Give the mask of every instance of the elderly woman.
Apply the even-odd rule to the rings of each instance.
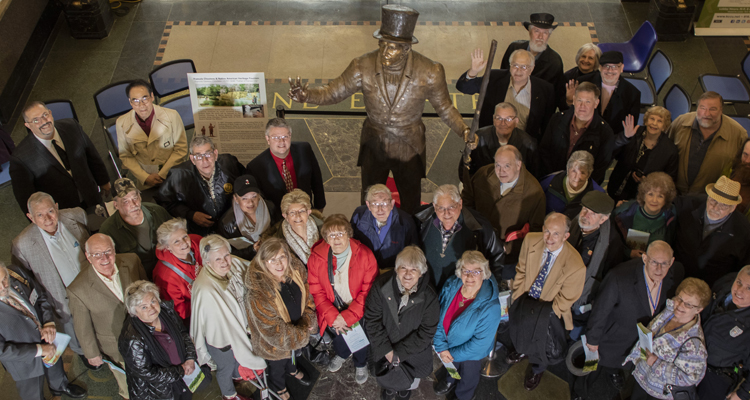
[[[320,239],[320,229],[323,225],[322,216],[319,211],[312,209],[309,195],[300,189],[295,189],[283,196],[280,204],[283,220],[278,223],[266,232],[264,237],[276,237],[284,239],[291,249],[294,255],[306,265],[308,261],[313,245]]]
[[[676,188],[674,182],[670,176],[663,172],[654,172],[645,177],[638,186],[637,200],[623,203],[614,210],[615,223],[626,242],[628,246],[629,257],[634,258],[642,256],[647,245],[656,240],[662,240],[672,245],[675,232],[675,223],[676,209],[672,203],[676,195]],[[630,229],[636,230],[649,235],[647,241],[639,240],[628,239]]]
[[[630,200],[636,197],[638,184],[642,181],[643,177],[653,172],[665,172],[676,181],[678,165],[678,150],[676,146],[666,133],[671,123],[671,113],[661,106],[655,106],[648,109],[644,117],[644,126],[634,126],[634,116],[628,116],[623,124],[624,130],[616,137],[613,157],[618,161],[610,177],[608,188],[609,195],[617,201],[622,200]]]
[[[595,182],[591,179],[591,175],[594,169],[594,158],[588,151],[580,150],[573,152],[568,160],[566,170],[551,174],[544,178],[540,183],[545,193],[546,199],[546,213],[555,212],[563,213],[572,219],[580,212],[582,208],[581,201],[585,194],[593,190],[604,192],[604,190]]]
[[[451,277],[444,285],[440,295],[440,321],[433,341],[435,349],[444,363],[453,362],[461,378],[456,385],[456,380],[448,375],[445,380],[435,383],[434,390],[437,395],[447,394],[455,385],[455,397],[459,400],[467,400],[472,399],[480,377],[481,359],[488,355],[494,344],[495,336],[500,320],[501,307],[498,298],[498,284],[489,269],[489,263],[480,252],[472,250],[465,252],[456,264],[455,276]]]
[[[313,294],[321,336],[327,331],[333,338],[333,345],[336,355],[327,367],[330,372],[337,372],[352,353],[341,335],[362,319],[364,312],[365,301],[375,279],[378,274],[378,267],[372,251],[357,240],[351,238],[353,231],[347,218],[341,214],[335,214],[327,217],[320,232],[325,241],[318,242],[313,248],[308,263],[310,293]],[[360,385],[366,382],[368,375],[366,364],[369,347],[365,347],[354,352],[355,380]]]
[[[245,283],[248,288],[246,303],[251,334],[251,342],[257,354],[265,359],[268,366],[268,374],[269,386],[284,400],[290,397],[286,387],[285,376],[290,375],[306,386],[311,384],[309,377],[294,364],[292,354],[308,344],[310,332],[316,330],[317,322],[313,300],[308,287],[306,270],[301,261],[291,255],[289,248],[283,240],[278,238],[270,238],[262,243],[245,276]]]
[[[709,303],[713,292],[704,281],[694,278],[687,278],[678,286],[675,298],[667,301],[666,309],[657,315],[650,323],[648,328],[653,334],[652,352],[641,348],[639,342],[634,346],[623,365],[632,362],[636,366],[633,375],[637,383],[634,387],[631,400],[662,399],[674,399],[673,395],[667,386],[678,386],[687,387],[697,385],[703,378],[706,371],[707,352],[704,343],[704,337],[699,314]]]
[[[222,217],[218,224],[216,233],[229,240],[233,255],[249,260],[254,257],[262,234],[275,222],[271,217],[274,213],[274,207],[272,203],[264,199],[255,179],[252,175],[241,175],[235,179],[233,188],[234,192],[232,206]]]
[[[376,363],[376,372],[386,371],[390,368],[401,370],[380,376],[376,379],[382,388],[381,400],[409,399],[412,390],[417,388],[421,379],[426,377],[432,373],[432,340],[438,324],[440,309],[438,296],[430,283],[430,277],[425,275],[427,271],[426,259],[422,250],[415,246],[407,246],[395,258],[395,269],[384,274],[375,281],[365,304],[365,319],[367,323],[367,332],[371,347],[372,358]]]
[[[576,55],[576,66],[564,73],[566,83],[573,79],[578,82],[591,81],[596,73],[599,69],[599,59],[602,53],[598,46],[592,43],[587,43],[580,47]]]
[[[249,331],[245,304],[246,288],[242,279],[250,262],[230,254],[231,248],[229,242],[221,236],[213,234],[202,239],[200,243],[201,256],[204,261],[204,267],[198,275],[193,286],[192,306],[193,314],[191,321],[190,332],[196,344],[196,351],[200,364],[206,364],[211,358],[217,367],[216,378],[221,392],[225,399],[245,400],[235,390],[233,379],[238,381],[243,377],[251,375],[247,369],[257,370],[266,368],[266,362],[254,353],[252,345],[248,336]]]
[[[118,348],[124,359],[130,398],[139,400],[154,399],[181,399],[188,400],[192,398],[192,393],[183,381],[183,377],[192,373],[197,368],[195,347],[187,330],[173,308],[171,302],[160,300],[159,291],[155,284],[140,279],[126,287],[124,300],[129,316],[125,319],[118,343]]]
[[[187,233],[187,223],[185,219],[179,218],[174,218],[162,224],[157,230],[157,243],[156,256],[158,260],[153,273],[154,282],[159,289],[162,298],[166,301],[173,301],[174,309],[184,322],[185,326],[190,326],[191,306],[191,288],[203,262],[200,254],[199,245],[201,236]]]

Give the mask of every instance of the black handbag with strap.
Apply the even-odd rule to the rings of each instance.
[[[667,395],[671,393],[674,400],[698,400],[697,388],[696,385],[684,386],[680,386],[667,384],[664,389],[663,394]],[[701,339],[698,337],[689,337],[679,348],[673,360],[673,364],[675,362],[684,345],[688,343],[692,339]]]

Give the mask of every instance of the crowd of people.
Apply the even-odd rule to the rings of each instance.
[[[116,120],[119,156],[129,175],[110,184],[103,161],[75,120],[55,120],[43,102],[31,102],[22,112],[29,133],[12,154],[10,170],[15,197],[31,222],[12,242],[12,265],[0,267],[0,361],[15,381],[23,400],[42,399],[44,379],[54,395],[84,398],[86,390],[67,381],[60,362],[43,367],[52,358],[58,329],[70,336],[69,347],[89,369],[110,368],[125,399],[191,399],[193,392],[182,379],[200,370],[205,375],[200,391],[215,377],[224,399],[246,399],[239,389],[244,381],[264,381],[280,400],[291,398],[287,382],[311,386],[313,374],[294,360],[324,347],[329,353],[315,360],[333,374],[351,357],[358,385],[374,378],[381,387],[381,399],[406,399],[433,371],[433,355],[461,377],[440,373],[433,392],[461,400],[475,399],[482,359],[501,343],[506,349],[505,362],[512,365],[529,359],[522,386],[530,392],[538,388],[548,367],[564,359],[568,347],[585,335],[587,350],[598,354],[597,370],[570,383],[573,398],[589,400],[593,382],[604,378],[621,391],[627,378],[635,381],[631,399],[677,399],[697,393],[701,399],[749,400],[750,328],[750,147],[747,132],[723,113],[723,98],[710,91],[698,98],[697,110],[674,118],[659,105],[646,110],[643,126],[635,125],[641,108],[638,90],[622,78],[624,55],[586,44],[576,53],[576,67],[564,73],[560,56],[546,44],[556,26],[553,15],[539,13],[525,23],[530,40],[511,43],[498,70],[489,71],[489,86],[468,170],[458,166],[464,186],[439,185],[430,204],[400,208],[378,172],[370,171],[361,206],[349,217],[327,209],[321,170],[309,143],[292,141],[292,128],[283,118],[270,119],[264,135],[270,147],[244,166],[232,154],[220,154],[210,136],[196,135],[189,144],[178,112],[156,105],[148,82],[135,80],[125,90],[133,110]],[[481,49],[471,52],[471,67],[458,78],[457,89],[476,94],[486,62]],[[88,228],[88,214],[111,193],[115,210],[95,233]],[[639,340],[638,323],[653,334],[652,346],[643,346]],[[323,96],[315,90],[297,87],[297,96]],[[375,32],[380,41],[396,40]]]

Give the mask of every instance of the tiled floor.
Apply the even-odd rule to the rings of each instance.
[[[347,29],[332,29],[321,47],[295,46],[312,28],[283,25],[291,21],[379,21],[381,4],[399,3],[413,7],[421,13],[419,21],[498,22],[526,21],[530,13],[542,11],[554,14],[559,22],[593,22],[600,42],[624,41],[631,37],[648,15],[648,3],[620,3],[616,0],[596,1],[505,1],[489,0],[467,1],[402,1],[368,0],[357,1],[217,0],[144,0],[141,4],[133,6],[127,15],[117,18],[109,38],[92,41],[71,39],[65,21],[61,19],[49,52],[40,61],[40,72],[20,103],[30,100],[68,98],[74,102],[82,124],[103,155],[106,148],[92,99],[93,92],[111,82],[146,77],[153,66],[167,21],[273,21],[274,25],[257,27],[263,46],[246,35],[234,35],[229,31],[207,26],[206,33],[195,35],[195,48],[203,48],[198,41],[208,41],[213,53],[191,53],[188,48],[178,55],[193,58],[202,70],[231,72],[254,70],[264,65],[276,66],[268,73],[279,79],[291,74],[328,79],[331,72],[343,68],[352,56],[375,48],[375,41],[370,39],[374,26],[351,26]],[[719,38],[690,37],[686,42],[661,42],[657,44],[673,61],[675,70],[665,87],[680,83],[695,99],[701,92],[696,80],[700,73],[738,74],[740,61],[748,50],[743,37]],[[451,33],[452,26],[431,27],[420,25],[422,44],[415,45],[415,49],[445,64],[447,69],[461,71],[468,63],[468,50],[487,41],[458,30],[443,41],[434,41],[438,33]],[[0,188],[0,200],[5,207],[0,219],[0,242],[0,260],[10,261],[10,242],[27,223],[16,204],[10,187]],[[448,134],[435,151],[447,158],[430,164],[425,186],[453,181],[456,169],[454,160],[461,143],[455,135]],[[110,398],[116,391],[101,373],[89,374],[74,358],[67,371],[91,388],[92,398]],[[322,384],[313,391],[313,398],[354,398],[348,377],[323,374],[321,382],[338,382]],[[351,182],[340,184],[347,189],[331,193],[327,214],[337,212],[350,213],[357,201],[356,175]],[[495,380],[482,380],[478,399],[501,399]],[[0,389],[3,399],[17,399],[12,379],[0,369]],[[313,142],[317,131],[310,129],[295,129],[295,139]],[[552,45],[560,50],[566,63],[572,62],[573,54],[564,54],[578,46],[567,43],[556,44]],[[14,140],[19,141],[25,134],[22,124],[14,120],[11,124]],[[523,38],[523,30],[503,32],[502,43]],[[369,383],[361,398],[376,399],[378,395],[376,385]],[[598,389],[601,399],[612,398],[611,388],[602,384]],[[416,398],[433,398],[427,381]],[[563,367],[557,366],[551,370],[564,379],[568,379]],[[202,393],[195,398],[219,398],[215,390],[210,393]],[[214,64],[214,53],[224,54],[220,63]],[[736,112],[748,113],[748,107],[737,106]],[[499,356],[497,363],[503,372],[507,369]],[[325,173],[328,179],[333,176],[331,166]],[[462,52],[450,50],[457,46],[465,46]],[[316,57],[321,61],[311,64],[306,61]],[[726,113],[735,113],[733,107],[727,107]],[[322,165],[324,156],[316,147]]]

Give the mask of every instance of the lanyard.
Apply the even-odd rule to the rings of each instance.
[[[662,287],[663,282],[664,281],[660,282],[655,302],[651,294],[651,290],[648,284],[648,281],[645,270],[645,265],[643,271],[644,275],[644,279],[646,286],[648,294],[650,306],[652,310],[652,315],[655,314],[658,304]]]

